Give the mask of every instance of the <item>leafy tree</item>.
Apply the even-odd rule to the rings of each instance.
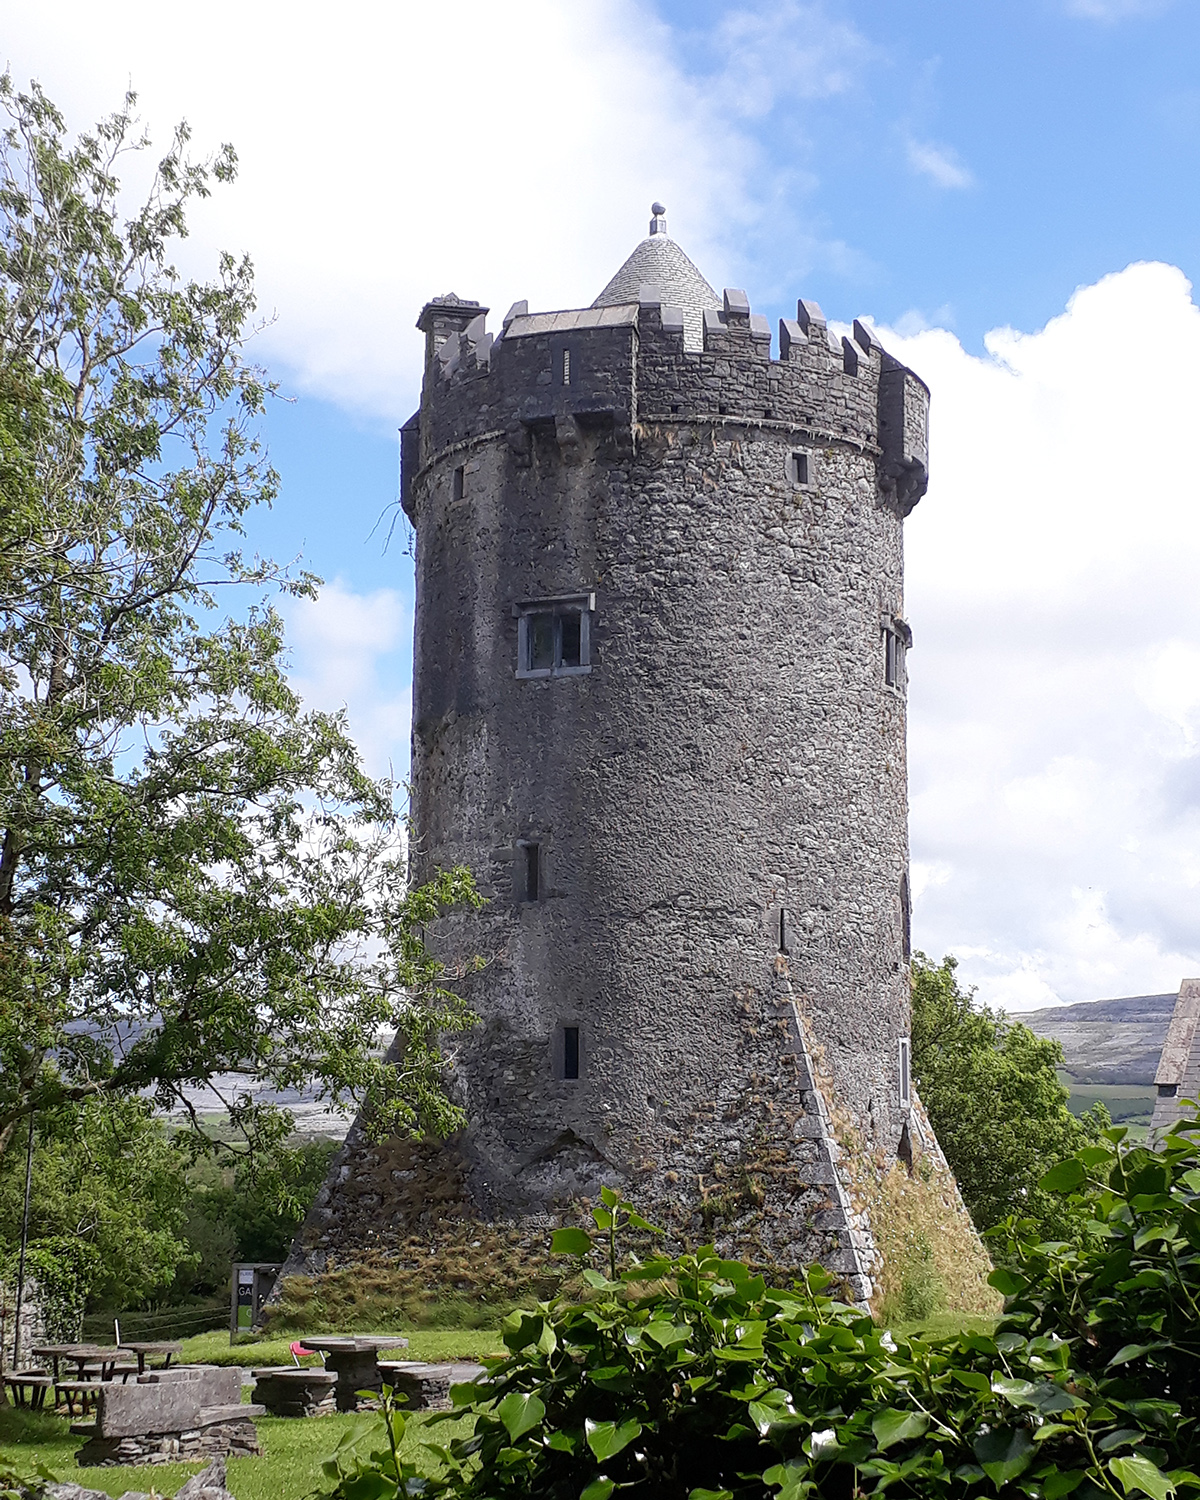
[[[476,901],[468,874],[450,870],[422,890],[408,891],[393,785],[366,777],[340,717],[304,712],[286,680],[282,623],[263,590],[310,594],[318,582],[242,551],[247,516],[274,498],[278,485],[253,431],[272,386],[243,355],[255,308],[251,264],[223,254],[213,280],[186,280],[170,264],[191,201],[236,173],[232,148],[195,162],[182,125],[156,168],[146,201],[123,220],[117,171],[123,155],[147,148],[133,121],[134,96],[93,131],[68,140],[62,116],[36,84],[22,94],[3,76],[0,93],[0,443],[0,1153],[28,1112],[149,1093],[161,1107],[186,1104],[186,1088],[224,1073],[240,1078],[227,1100],[233,1120],[254,1146],[281,1141],[291,1125],[282,1112],[254,1103],[254,1087],[316,1086],[323,1099],[371,1104],[374,1130],[446,1130],[461,1118],[444,1094],[438,1034],[470,1023],[464,1002],[422,941],[426,924],[454,905]],[[371,1053],[378,1032],[391,1026],[401,1034],[391,1062]],[[217,602],[224,587],[242,607],[240,617],[221,617]]]
[[[1092,1140],[1112,1122],[1101,1104],[1077,1119],[1067,1108],[1068,1090],[1059,1082],[1056,1071],[1064,1059],[1058,1041],[1040,1038],[999,1011],[975,1003],[973,991],[963,992],[956,977],[957,961],[949,955],[936,967],[920,952],[912,963],[912,1066],[919,1093],[977,1228],[985,1232],[1014,1213],[1035,1222],[1046,1235],[1069,1232],[1072,1211],[1063,1199],[1038,1186],[1048,1168]]]
[[[81,1293],[90,1302],[119,1307],[135,1305],[165,1290],[191,1251],[182,1234],[186,1213],[186,1159],[144,1100],[93,1098],[81,1104],[37,1116],[29,1230],[34,1248],[55,1243],[79,1243],[91,1248]],[[20,1238],[25,1178],[25,1152],[13,1150],[0,1160],[0,1247],[14,1263]]]
[[[339,1143],[325,1138],[276,1149],[253,1172],[244,1160],[234,1168],[203,1161],[189,1175],[188,1214],[181,1233],[194,1255],[176,1274],[176,1291],[181,1293],[215,1291],[227,1287],[231,1261],[283,1261],[311,1203],[324,1180]]]

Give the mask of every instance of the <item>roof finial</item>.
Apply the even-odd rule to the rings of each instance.
[[[665,207],[662,203],[655,201],[651,207],[652,216],[648,232],[652,236],[660,234],[667,236],[666,211]]]

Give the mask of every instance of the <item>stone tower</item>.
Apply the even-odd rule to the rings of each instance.
[[[517,1226],[534,1242],[611,1182],[679,1239],[707,1239],[785,1273],[818,1256],[867,1299],[880,1266],[870,1198],[883,1173],[924,1146],[941,1159],[909,1088],[908,913],[903,522],[926,488],[927,388],[856,321],[852,337],[836,337],[812,301],[772,332],[738,289],[717,295],[668,232],[658,204],[648,234],[590,308],[537,313],[518,301],[493,336],[482,306],[448,294],[424,307],[425,371],[420,410],[403,429],[403,504],[416,529],[416,617],[412,757],[415,880],[439,866],[468,865],[489,902],[479,916],[447,918],[437,941],[494,958],[470,993],[481,1023],[455,1046],[454,1083],[471,1124],[449,1144],[367,1146],[356,1129],[298,1242],[292,1269],[406,1241]]]

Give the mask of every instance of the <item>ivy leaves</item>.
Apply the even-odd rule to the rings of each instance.
[[[508,1354],[492,1362],[484,1382],[454,1390],[456,1416],[474,1415],[474,1432],[437,1451],[445,1467],[427,1493],[462,1500],[621,1500],[822,1500],[834,1496],[1020,1493],[1032,1500],[1058,1500],[1077,1491],[1088,1499],[1126,1500],[1135,1493],[1161,1500],[1200,1484],[1174,1463],[1179,1412],[1175,1404],[1102,1387],[1075,1368],[1069,1338],[1002,1325],[994,1337],[976,1333],[945,1339],[906,1337],[879,1329],[870,1317],[830,1296],[835,1282],[815,1267],[792,1289],[771,1289],[744,1264],[722,1258],[711,1245],[691,1255],[633,1260],[614,1278],[591,1271],[592,1298],[572,1304],[546,1303],[511,1316],[501,1330]],[[633,1213],[617,1194],[599,1207],[601,1242],[576,1227],[555,1232],[556,1244],[576,1255],[607,1254],[608,1217],[631,1223]]]
[[[507,1352],[479,1384],[454,1390],[456,1416],[473,1416],[473,1433],[437,1451],[442,1470],[425,1478],[423,1493],[451,1500],[856,1500],[886,1494],[916,1500],[1000,1495],[1027,1500],[1194,1500],[1200,1488],[1191,1411],[1200,1334],[1192,1309],[1200,1290],[1200,1119],[1178,1125],[1157,1152],[1128,1145],[1124,1130],[1111,1130],[1044,1176],[1040,1191],[1068,1196],[1067,1217],[1091,1227],[1077,1242],[1042,1243],[1013,1221],[1004,1229],[1010,1263],[991,1278],[1011,1299],[996,1331],[939,1338],[885,1332],[866,1313],[837,1299],[835,1278],[814,1267],[789,1289],[775,1288],[710,1245],[688,1255],[633,1257],[613,1275],[617,1229],[654,1245],[654,1233],[613,1188],[592,1211],[596,1234],[571,1226],[554,1232],[554,1248],[583,1260],[600,1259],[607,1273],[587,1265],[587,1300],[544,1304],[512,1315],[501,1329]]]

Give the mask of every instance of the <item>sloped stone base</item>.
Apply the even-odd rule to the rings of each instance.
[[[876,1302],[885,1274],[883,1245],[897,1238],[876,1234],[873,1215],[892,1211],[881,1187],[903,1155],[901,1170],[938,1180],[946,1223],[977,1284],[990,1268],[926,1118],[915,1102],[901,1138],[889,1148],[869,1140],[843,1107],[782,956],[766,991],[747,988],[736,996],[741,1019],[735,1064],[713,1081],[711,1096],[682,1107],[664,1104],[619,1153],[605,1136],[584,1140],[567,1129],[520,1169],[513,1183],[537,1186],[528,1203],[500,1201],[468,1131],[448,1143],[391,1139],[374,1145],[358,1121],[348,1137],[275,1285],[278,1299],[289,1277],[316,1277],[315,1284],[292,1283],[296,1292],[349,1294],[373,1282],[409,1306],[426,1292],[499,1304],[551,1295],[571,1267],[550,1255],[550,1234],[561,1225],[589,1224],[589,1210],[605,1182],[617,1188],[666,1235],[659,1243],[672,1252],[710,1242],[724,1255],[745,1260],[777,1284],[785,1284],[816,1261],[841,1279],[841,1296],[865,1308]],[[633,1238],[624,1249],[647,1250]]]

